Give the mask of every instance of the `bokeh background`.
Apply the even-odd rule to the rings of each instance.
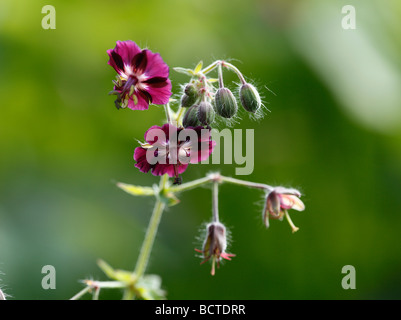
[[[106,50],[114,47],[116,41],[129,39],[160,53],[169,66],[194,67],[200,59],[206,64],[217,58],[232,58],[247,78],[257,85],[270,112],[258,123],[245,116],[235,129],[255,128],[255,170],[251,175],[239,178],[276,185],[293,186],[302,190],[306,212],[291,214],[300,231],[294,235],[286,222],[273,221],[267,231],[262,224],[263,195],[257,191],[224,184],[220,190],[220,216],[233,233],[230,251],[238,255],[210,277],[210,265],[201,265],[193,250],[200,245],[201,226],[211,217],[211,189],[203,188],[182,193],[180,204],[169,209],[163,216],[148,271],[161,276],[169,299],[397,299],[401,296],[401,255],[400,249],[401,195],[401,3],[396,0],[381,1],[257,0],[253,1],[221,0],[118,1],[2,0],[0,7],[0,285],[12,299],[68,299],[83,287],[77,280],[85,278],[107,280],[95,263],[101,257],[115,268],[133,270],[152,208],[153,198],[133,198],[114,186],[117,181],[142,185],[156,184],[159,178],[137,171],[132,157],[136,142],[151,125],[162,124],[163,108],[152,106],[147,112],[114,109],[113,97],[108,96],[116,72],[107,64]],[[234,177],[236,165],[193,165],[185,172],[184,181],[201,177],[213,169]],[[55,266],[57,274],[56,290],[43,290],[41,268],[49,264]],[[41,8],[48,3],[56,7],[56,30],[43,30]],[[343,5],[352,4],[356,10],[356,30],[344,30],[341,25]],[[341,285],[343,265],[353,265],[356,269],[356,290],[344,290]],[[187,77],[170,71],[175,93]],[[119,299],[121,291],[101,292],[101,299]]]

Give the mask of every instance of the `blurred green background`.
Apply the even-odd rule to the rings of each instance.
[[[233,128],[255,128],[255,169],[252,175],[239,178],[276,185],[297,187],[303,192],[306,212],[291,214],[300,231],[293,235],[286,222],[273,221],[267,231],[261,222],[263,199],[261,192],[224,184],[220,190],[220,216],[233,235],[230,251],[238,255],[210,277],[210,265],[201,265],[193,249],[200,246],[197,237],[203,235],[202,224],[209,221],[211,214],[210,188],[202,188],[183,193],[180,204],[164,213],[147,272],[159,274],[170,299],[399,299],[401,295],[401,256],[400,252],[401,196],[401,3],[395,0],[381,1],[256,0],[252,1],[173,0],[165,1],[22,1],[2,0],[0,6],[0,272],[0,286],[14,299],[68,299],[82,288],[79,278],[107,279],[95,264],[100,257],[116,268],[133,270],[152,208],[153,198],[133,198],[115,187],[115,181],[144,185],[156,184],[159,178],[137,171],[132,157],[136,142],[151,125],[160,124],[164,115],[162,108],[153,106],[146,112],[114,109],[113,97],[106,95],[111,90],[115,72],[107,63],[106,49],[114,48],[116,41],[129,39],[160,53],[169,66],[194,67],[200,59],[207,65],[215,59],[232,58],[247,78],[257,84],[270,112],[259,122],[252,121],[244,114],[241,122]],[[184,175],[184,182],[201,177],[210,171],[219,170],[224,175],[235,176],[235,165],[191,165]],[[55,266],[57,273],[56,290],[43,290],[41,268],[49,264]],[[56,30],[43,30],[41,8],[48,3],[56,7]],[[340,10],[348,3],[356,8],[356,30],[344,30],[340,24],[344,16]],[[343,290],[341,269],[345,264],[356,267],[356,290]],[[187,78],[170,70],[175,93]],[[118,291],[101,292],[101,298],[117,300],[122,294]]]

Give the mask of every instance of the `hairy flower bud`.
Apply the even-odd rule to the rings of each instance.
[[[188,108],[195,104],[196,100],[197,100],[196,97],[192,97],[185,94],[181,97],[181,106],[187,108]]]
[[[241,85],[239,96],[240,96],[240,100],[242,105],[246,111],[254,113],[260,108],[261,104],[261,100],[258,92],[254,86],[248,83]]]
[[[199,122],[197,114],[198,105],[194,105],[187,109],[187,110],[183,118],[183,121],[182,121],[184,128],[190,127],[195,127],[199,125]]]
[[[227,246],[226,233],[226,229],[224,225],[219,222],[212,222],[207,225],[207,235],[204,241],[202,250],[194,249],[198,252],[202,253],[204,258],[203,263],[207,261],[212,257],[212,267],[211,274],[214,275],[215,273],[215,263],[217,260],[217,264],[219,267],[219,263],[222,257],[227,260],[231,260],[231,257],[235,256],[234,254],[230,254],[225,252]]]
[[[212,123],[213,123],[215,116],[215,112],[211,104],[208,102],[203,101],[203,102],[200,103],[198,108],[197,111],[197,117],[201,124],[204,125],[209,125]]]
[[[195,104],[198,98],[198,93],[194,85],[192,84],[187,84],[184,90],[184,93],[182,97],[181,98],[181,106],[186,108],[190,107]]]
[[[236,113],[238,109],[237,103],[235,98],[232,93],[228,88],[223,88],[218,89],[215,95],[215,102],[216,112],[221,116],[225,118],[232,118]]]
[[[191,97],[197,97],[198,95],[198,93],[196,89],[194,84],[191,83],[186,85],[184,90],[185,94]]]

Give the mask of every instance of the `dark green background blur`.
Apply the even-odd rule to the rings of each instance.
[[[304,193],[305,213],[292,212],[292,219],[301,230],[294,235],[286,222],[273,221],[267,231],[261,222],[263,199],[261,192],[224,184],[220,190],[220,216],[233,233],[230,251],[238,255],[220,268],[214,277],[210,276],[210,265],[201,265],[193,249],[199,246],[200,227],[211,217],[210,189],[202,188],[183,193],[180,204],[164,213],[147,272],[161,275],[169,299],[372,299],[401,298],[401,256],[400,251],[401,195],[401,4],[398,0],[378,1],[263,0],[247,1],[178,0],[160,1],[19,1],[2,0],[0,6],[0,281],[0,286],[14,299],[68,299],[83,287],[77,280],[88,278],[107,280],[95,263],[100,257],[116,268],[133,270],[152,208],[153,198],[134,198],[115,187],[115,181],[144,185],[156,184],[159,178],[137,171],[132,157],[136,142],[151,125],[160,124],[164,115],[162,107],[151,106],[148,111],[115,110],[112,96],[107,95],[116,73],[108,64],[106,50],[114,47],[116,41],[130,39],[159,53],[170,67],[194,67],[200,59],[207,65],[215,59],[232,58],[247,78],[257,84],[270,112],[259,122],[250,121],[244,113],[242,122],[233,128],[255,128],[255,169],[252,175],[237,178],[298,188]],[[182,177],[187,181],[204,176],[208,171],[219,170],[225,175],[235,176],[235,165],[191,165]],[[41,287],[42,265],[54,265],[57,272],[56,290],[46,290]],[[42,8],[46,3],[56,7],[56,30],[45,30],[41,28]],[[341,8],[347,4],[356,6],[356,30],[343,30]],[[356,290],[343,290],[341,269],[345,264],[356,267]],[[188,78],[171,70],[174,92]],[[122,294],[118,291],[101,292],[101,298],[118,299]]]

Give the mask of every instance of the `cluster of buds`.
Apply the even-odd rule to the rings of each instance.
[[[262,105],[260,96],[256,88],[245,80],[241,72],[233,64],[219,60],[202,70],[202,63],[199,63],[195,70],[176,68],[177,71],[189,74],[192,78],[189,83],[185,85],[181,99],[181,107],[187,108],[186,112],[183,119],[183,126],[185,127],[202,125],[210,127],[218,116],[222,119],[233,119],[236,115],[238,111],[238,103],[236,98],[230,89],[224,86],[223,75],[222,68],[230,69],[235,72],[239,78],[240,82],[239,93],[239,101],[245,111],[254,114],[259,113]],[[217,68],[218,70],[218,79],[209,78],[206,74]],[[212,84],[218,81],[218,89]]]

